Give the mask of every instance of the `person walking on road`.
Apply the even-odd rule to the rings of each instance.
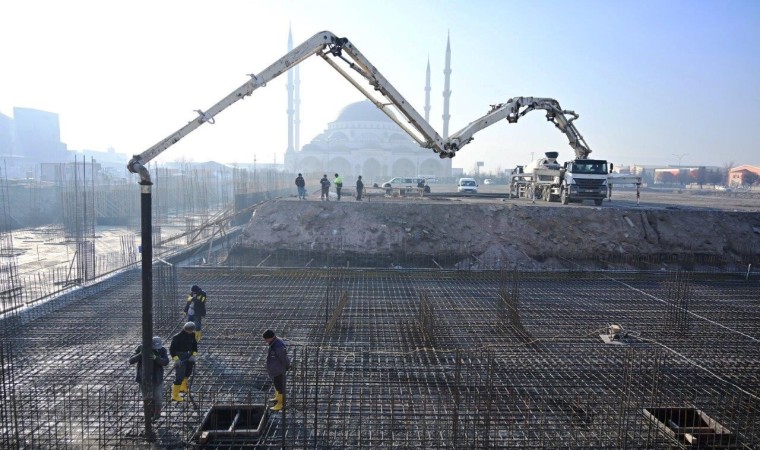
[[[189,321],[183,325],[183,330],[176,334],[171,341],[169,352],[174,362],[175,372],[175,379],[172,388],[172,400],[179,402],[183,402],[184,398],[179,394],[188,392],[188,379],[192,375],[198,349],[198,344],[195,337],[195,323]]]
[[[342,179],[337,172],[336,174],[335,172],[335,177],[333,183],[334,181],[337,196],[337,200],[340,201],[341,197],[341,192],[343,184],[343,180]]]
[[[306,196],[305,181],[301,173],[298,173],[298,175],[295,180],[295,183],[297,187],[298,191],[298,198],[302,200],[305,199]]]
[[[187,299],[184,311],[187,317],[187,320],[195,323],[195,338],[197,342],[200,342],[202,335],[202,319],[206,314],[206,306],[207,294],[197,285],[193,285],[191,288],[191,292]]]
[[[362,176],[360,175],[357,180],[356,183],[356,199],[357,201],[361,201],[364,188],[364,184],[362,180]]]
[[[162,339],[155,335],[152,339],[152,347],[150,353],[150,357],[152,361],[152,391],[153,409],[152,416],[153,420],[157,420],[161,415],[163,395],[163,387],[164,367],[168,365],[169,361],[169,356],[167,350],[163,345]],[[136,375],[136,381],[142,388],[142,362],[143,358],[142,351],[142,345],[138,345],[133,354],[129,360],[129,364],[137,364]]]
[[[327,176],[325,173],[322,178],[321,180],[320,178],[321,192],[321,200],[324,201],[329,201],[329,189],[331,184],[329,180],[328,181]]]
[[[263,337],[268,346],[268,350],[266,362],[267,373],[272,379],[275,389],[275,397],[269,400],[277,403],[269,409],[272,411],[279,411],[283,409],[285,403],[286,371],[290,370],[291,364],[287,353],[287,349],[285,343],[280,338],[276,337],[272,330],[267,330],[263,333]]]

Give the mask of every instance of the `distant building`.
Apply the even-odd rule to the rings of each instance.
[[[343,108],[336,119],[328,124],[328,128],[303,147],[301,151],[286,154],[286,167],[294,172],[314,174],[327,174],[330,178],[335,173],[341,173],[346,183],[351,183],[358,175],[362,175],[365,181],[371,183],[384,181],[395,176],[415,176],[420,173],[442,177],[448,177],[451,173],[451,159],[442,159],[429,149],[422,148],[400,127],[370,101],[366,100],[350,104]]]
[[[15,151],[27,160],[38,162],[47,162],[51,163],[68,161],[67,147],[60,139],[59,114],[34,109],[14,107]]]
[[[748,165],[742,165],[730,169],[728,176],[728,185],[733,186],[751,185],[760,181],[760,167]]]

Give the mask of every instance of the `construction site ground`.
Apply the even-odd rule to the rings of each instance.
[[[637,207],[634,192],[618,192],[604,206],[547,204],[519,199],[479,198],[373,198],[370,202],[280,199],[260,204],[233,255],[222,268],[155,262],[153,275],[154,331],[167,344],[185,321],[181,313],[189,286],[199,283],[210,295],[196,372],[186,402],[169,403],[171,372],[166,374],[163,417],[154,423],[155,443],[145,441],[141,395],[127,360],[141,340],[141,272],[137,267],[96,286],[75,290],[44,305],[44,314],[18,311],[1,321],[0,448],[198,448],[200,426],[211,407],[221,405],[265,405],[273,390],[264,368],[266,349],[260,333],[269,327],[287,340],[295,369],[289,373],[285,412],[266,415],[261,432],[222,433],[234,426],[224,418],[209,422],[212,440],[205,448],[694,448],[694,427],[702,446],[748,449],[760,447],[760,274],[755,270],[726,270],[724,266],[691,267],[688,272],[653,257],[651,267],[631,267],[628,260],[611,270],[591,258],[578,258],[580,244],[592,242],[598,252],[613,243],[627,249],[672,245],[659,253],[713,251],[716,263],[727,251],[736,261],[758,256],[758,198],[662,192],[659,203],[645,191]],[[415,268],[401,266],[361,267],[362,255],[378,249],[440,256],[453,252],[450,266]],[[277,269],[277,248],[294,255],[330,253],[339,267],[308,262]],[[549,249],[569,247],[573,252],[541,256],[529,252],[534,238],[551,242]],[[488,249],[496,244],[508,250],[491,260]],[[700,418],[694,423],[674,423],[686,416]],[[610,336],[610,325],[619,325],[624,332]],[[481,236],[490,236],[482,253]]]

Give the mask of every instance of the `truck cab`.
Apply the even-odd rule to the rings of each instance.
[[[563,178],[560,195],[561,201],[564,205],[570,202],[581,202],[584,200],[593,200],[596,206],[601,206],[608,193],[608,183],[609,166],[606,160],[578,159],[564,163],[563,172]]]

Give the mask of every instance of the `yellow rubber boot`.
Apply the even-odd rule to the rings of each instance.
[[[173,384],[172,387],[172,400],[177,402],[181,402],[185,401],[183,397],[180,394],[180,390],[181,386],[179,385]]]
[[[195,336],[196,342],[200,342],[202,337],[202,332],[200,331],[195,331]]]
[[[179,386],[179,392],[183,393],[188,392],[188,378],[183,378],[183,379],[180,385]]]
[[[275,388],[275,393],[274,397],[269,399],[269,402],[277,402],[278,400],[278,396],[280,395],[279,390],[278,392]]]
[[[283,408],[284,397],[283,394],[279,392],[275,394],[276,401],[277,403],[269,409],[272,411],[276,412],[282,410]]]

